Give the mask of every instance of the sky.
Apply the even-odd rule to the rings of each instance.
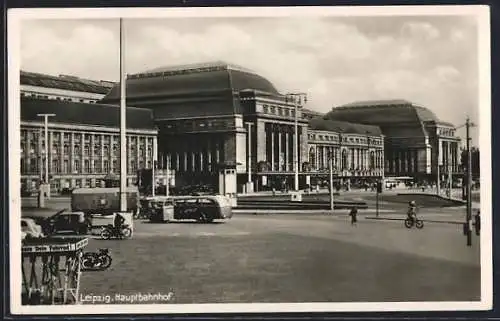
[[[125,19],[126,72],[132,74],[162,66],[222,60],[248,68],[268,79],[282,92],[299,91],[308,93],[307,108],[327,113],[332,107],[360,100],[405,99],[430,109],[442,120],[461,126],[469,115],[473,121],[478,121],[478,67],[477,22],[475,16],[408,16],[360,17],[347,17],[211,18],[177,18]],[[64,74],[99,80],[119,81],[119,23],[117,19],[74,19],[70,20],[25,20],[21,32],[21,70],[57,75]]]

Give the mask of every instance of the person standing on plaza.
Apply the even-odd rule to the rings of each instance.
[[[352,207],[350,212],[349,215],[351,218],[351,224],[352,226],[356,226],[357,224],[357,215],[358,211],[356,206]]]

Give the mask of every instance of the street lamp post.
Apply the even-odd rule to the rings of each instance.
[[[299,191],[299,170],[298,147],[298,109],[300,104],[302,104],[302,100],[305,104],[307,101],[307,93],[290,93],[286,95],[286,102],[293,102],[294,106],[294,144],[293,148],[294,154],[294,170],[295,174],[294,185],[295,191]]]
[[[453,188],[452,179],[452,160],[451,145],[452,144],[448,143],[448,197],[451,198],[452,196],[452,186]]]
[[[44,160],[45,166],[45,172],[43,182],[45,185],[45,191],[41,191],[42,193],[45,192],[48,199],[50,199],[50,195],[49,174],[49,167],[48,160],[49,156],[49,152],[48,125],[48,118],[50,117],[54,117],[57,115],[55,114],[45,113],[41,113],[36,115],[39,117],[43,117],[44,119],[45,142],[45,147],[44,152],[45,156]]]
[[[252,160],[251,153],[251,146],[252,148],[251,139],[251,128],[253,124],[254,123],[248,122],[246,122],[247,127],[248,127],[247,131],[248,143],[247,164],[248,170],[248,175],[246,192],[248,193],[252,192],[252,180],[251,161]]]
[[[329,173],[330,199],[330,210],[333,211],[334,211],[334,194],[333,189],[334,191],[333,180],[333,158],[331,154],[330,153],[329,166]]]
[[[120,63],[120,190],[120,212],[126,212],[127,208],[126,179],[127,181],[127,161],[126,138],[126,89],[125,58],[124,50],[125,44],[125,34],[123,26],[123,19],[120,18]]]
[[[438,134],[437,143],[438,141],[437,154],[437,174],[436,191],[437,195],[440,195],[440,180],[441,176],[440,171],[440,158],[441,156],[439,151],[440,151],[441,142]]]

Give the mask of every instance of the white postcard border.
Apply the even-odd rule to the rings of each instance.
[[[8,147],[10,152],[9,163],[9,218],[11,226],[19,226],[11,222],[19,222],[21,216],[20,177],[20,79],[20,30],[22,21],[28,19],[79,19],[84,18],[101,19],[124,18],[237,17],[329,16],[378,16],[459,15],[476,16],[478,23],[479,45],[479,91],[480,124],[479,130],[481,175],[481,211],[483,223],[481,234],[481,301],[473,302],[410,302],[336,303],[296,303],[206,304],[114,305],[26,306],[21,306],[21,273],[11,273],[10,284],[11,314],[106,314],[129,313],[140,314],[151,313],[254,313],[277,312],[320,312],[369,311],[444,311],[487,310],[492,308],[493,281],[492,256],[491,135],[490,23],[489,6],[456,6],[391,6],[369,7],[268,7],[252,8],[248,7],[202,8],[151,8],[25,9],[9,9],[8,14],[8,109]],[[10,230],[10,271],[16,271],[21,261],[21,244],[20,230],[16,228]]]

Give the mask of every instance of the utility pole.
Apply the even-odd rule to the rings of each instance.
[[[125,62],[125,55],[124,51],[125,43],[125,34],[123,26],[123,19],[120,18],[120,57],[120,212],[127,212],[127,195],[126,191],[127,169],[127,160],[126,137],[126,85]]]
[[[471,196],[472,174],[471,150],[470,145],[471,138],[470,135],[470,127],[475,125],[471,123],[469,118],[467,118],[466,123],[466,138],[467,160],[467,194],[466,217],[466,228],[467,242],[467,246],[472,246],[472,211]]]
[[[294,179],[294,187],[295,191],[299,191],[299,163],[298,150],[299,152],[298,145],[298,110],[299,104],[302,104],[302,100],[305,104],[307,101],[307,93],[290,93],[286,95],[286,101],[288,102],[292,101],[294,105],[294,144],[293,148],[294,156],[294,170],[295,174]]]
[[[249,122],[245,122],[248,127],[247,131],[248,143],[248,156],[247,154],[248,161],[247,159],[248,175],[246,192],[249,193],[253,192],[252,185],[252,177],[251,166],[252,162],[251,151],[252,146],[251,141],[251,128],[253,124],[254,123]]]
[[[331,154],[330,157],[329,166],[329,170],[330,196],[330,210],[333,211],[334,211],[334,194],[333,189],[334,191],[333,182],[333,158]]]
[[[44,150],[45,158],[44,157],[45,171],[43,181],[44,188],[40,188],[40,193],[42,193],[42,198],[46,196],[47,199],[50,199],[50,193],[49,170],[49,145],[48,122],[48,118],[51,117],[55,117],[56,115],[57,114],[41,113],[36,115],[39,117],[43,117],[44,119],[45,146]]]
[[[156,176],[155,174],[158,162],[157,161],[157,153],[158,155],[157,148],[157,137],[153,138],[153,157],[152,176],[152,196],[155,197],[155,196],[156,190],[155,192],[156,186]]]
[[[438,144],[437,151],[437,178],[436,191],[437,195],[440,195],[440,175],[441,177],[440,170],[441,157],[440,152],[441,142],[438,134],[437,137]]]
[[[448,143],[448,192],[448,197],[451,198],[452,196],[452,156],[451,147],[451,143]]]

